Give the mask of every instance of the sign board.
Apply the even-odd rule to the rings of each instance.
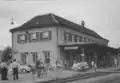
[[[78,47],[76,46],[74,47],[64,47],[64,50],[75,50],[76,49],[77,51]]]

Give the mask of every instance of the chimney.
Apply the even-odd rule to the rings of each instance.
[[[83,19],[81,22],[81,26],[84,27],[85,27],[85,23]]]

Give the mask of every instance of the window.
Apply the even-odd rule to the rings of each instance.
[[[94,41],[95,40],[90,41],[93,43]]]
[[[86,42],[88,42],[88,38],[86,38]]]
[[[64,32],[64,41],[67,42],[68,42],[69,34],[70,33]]]
[[[71,42],[72,42],[72,34],[70,33],[68,33],[68,41]]]
[[[87,38],[84,37],[84,42],[87,42]]]
[[[27,35],[25,34],[18,34],[17,39],[18,43],[25,43],[27,40]]]
[[[44,40],[51,40],[51,31],[44,31],[46,32],[41,32],[40,35],[41,38],[39,39]]]
[[[82,36],[79,36],[79,42],[82,42]]]
[[[88,39],[89,44],[90,43],[90,39]]]
[[[21,53],[21,60],[23,64],[26,64],[27,53],[25,52],[26,53]]]
[[[38,57],[37,52],[32,52],[33,60],[34,63],[36,63]]]
[[[45,63],[50,63],[50,51],[43,51],[43,53],[45,58],[44,62],[45,60]]]
[[[90,43],[93,43],[94,41],[95,40],[91,40],[90,38]]]
[[[37,41],[38,39],[38,32],[36,33],[37,32],[33,33],[30,33],[29,37],[30,39],[30,41]]]
[[[77,35],[74,35],[74,42],[77,42]]]

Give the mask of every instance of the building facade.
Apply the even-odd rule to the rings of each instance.
[[[85,27],[69,21],[63,18],[53,14],[44,14],[46,15],[37,16],[33,18],[27,22],[20,26],[12,29],[10,30],[12,34],[12,41],[13,57],[17,59],[17,61],[21,63],[22,64],[33,64],[35,63],[37,59],[41,59],[45,61],[45,60],[49,58],[50,59],[50,63],[54,64],[57,60],[60,64],[65,65],[67,62],[69,66],[70,65],[73,64],[73,61],[78,59],[78,61],[82,61],[84,57],[82,57],[81,57],[83,53],[83,56],[86,54],[83,51],[85,50],[84,47],[79,47],[79,49],[78,51],[78,47],[67,47],[65,46],[76,45],[91,44],[96,43],[100,45],[107,46],[108,44],[108,40],[103,38],[100,36],[95,32]]]

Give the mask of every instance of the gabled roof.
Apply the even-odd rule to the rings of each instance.
[[[89,29],[85,27],[83,27],[77,24],[63,18],[51,13],[47,14],[41,15],[40,16],[36,16],[22,25],[18,27],[12,29],[9,31],[13,32],[22,30],[34,28],[42,28],[48,26],[67,26],[67,28],[73,29],[85,34],[99,38],[107,41],[109,40],[103,38],[95,32],[94,31]]]

